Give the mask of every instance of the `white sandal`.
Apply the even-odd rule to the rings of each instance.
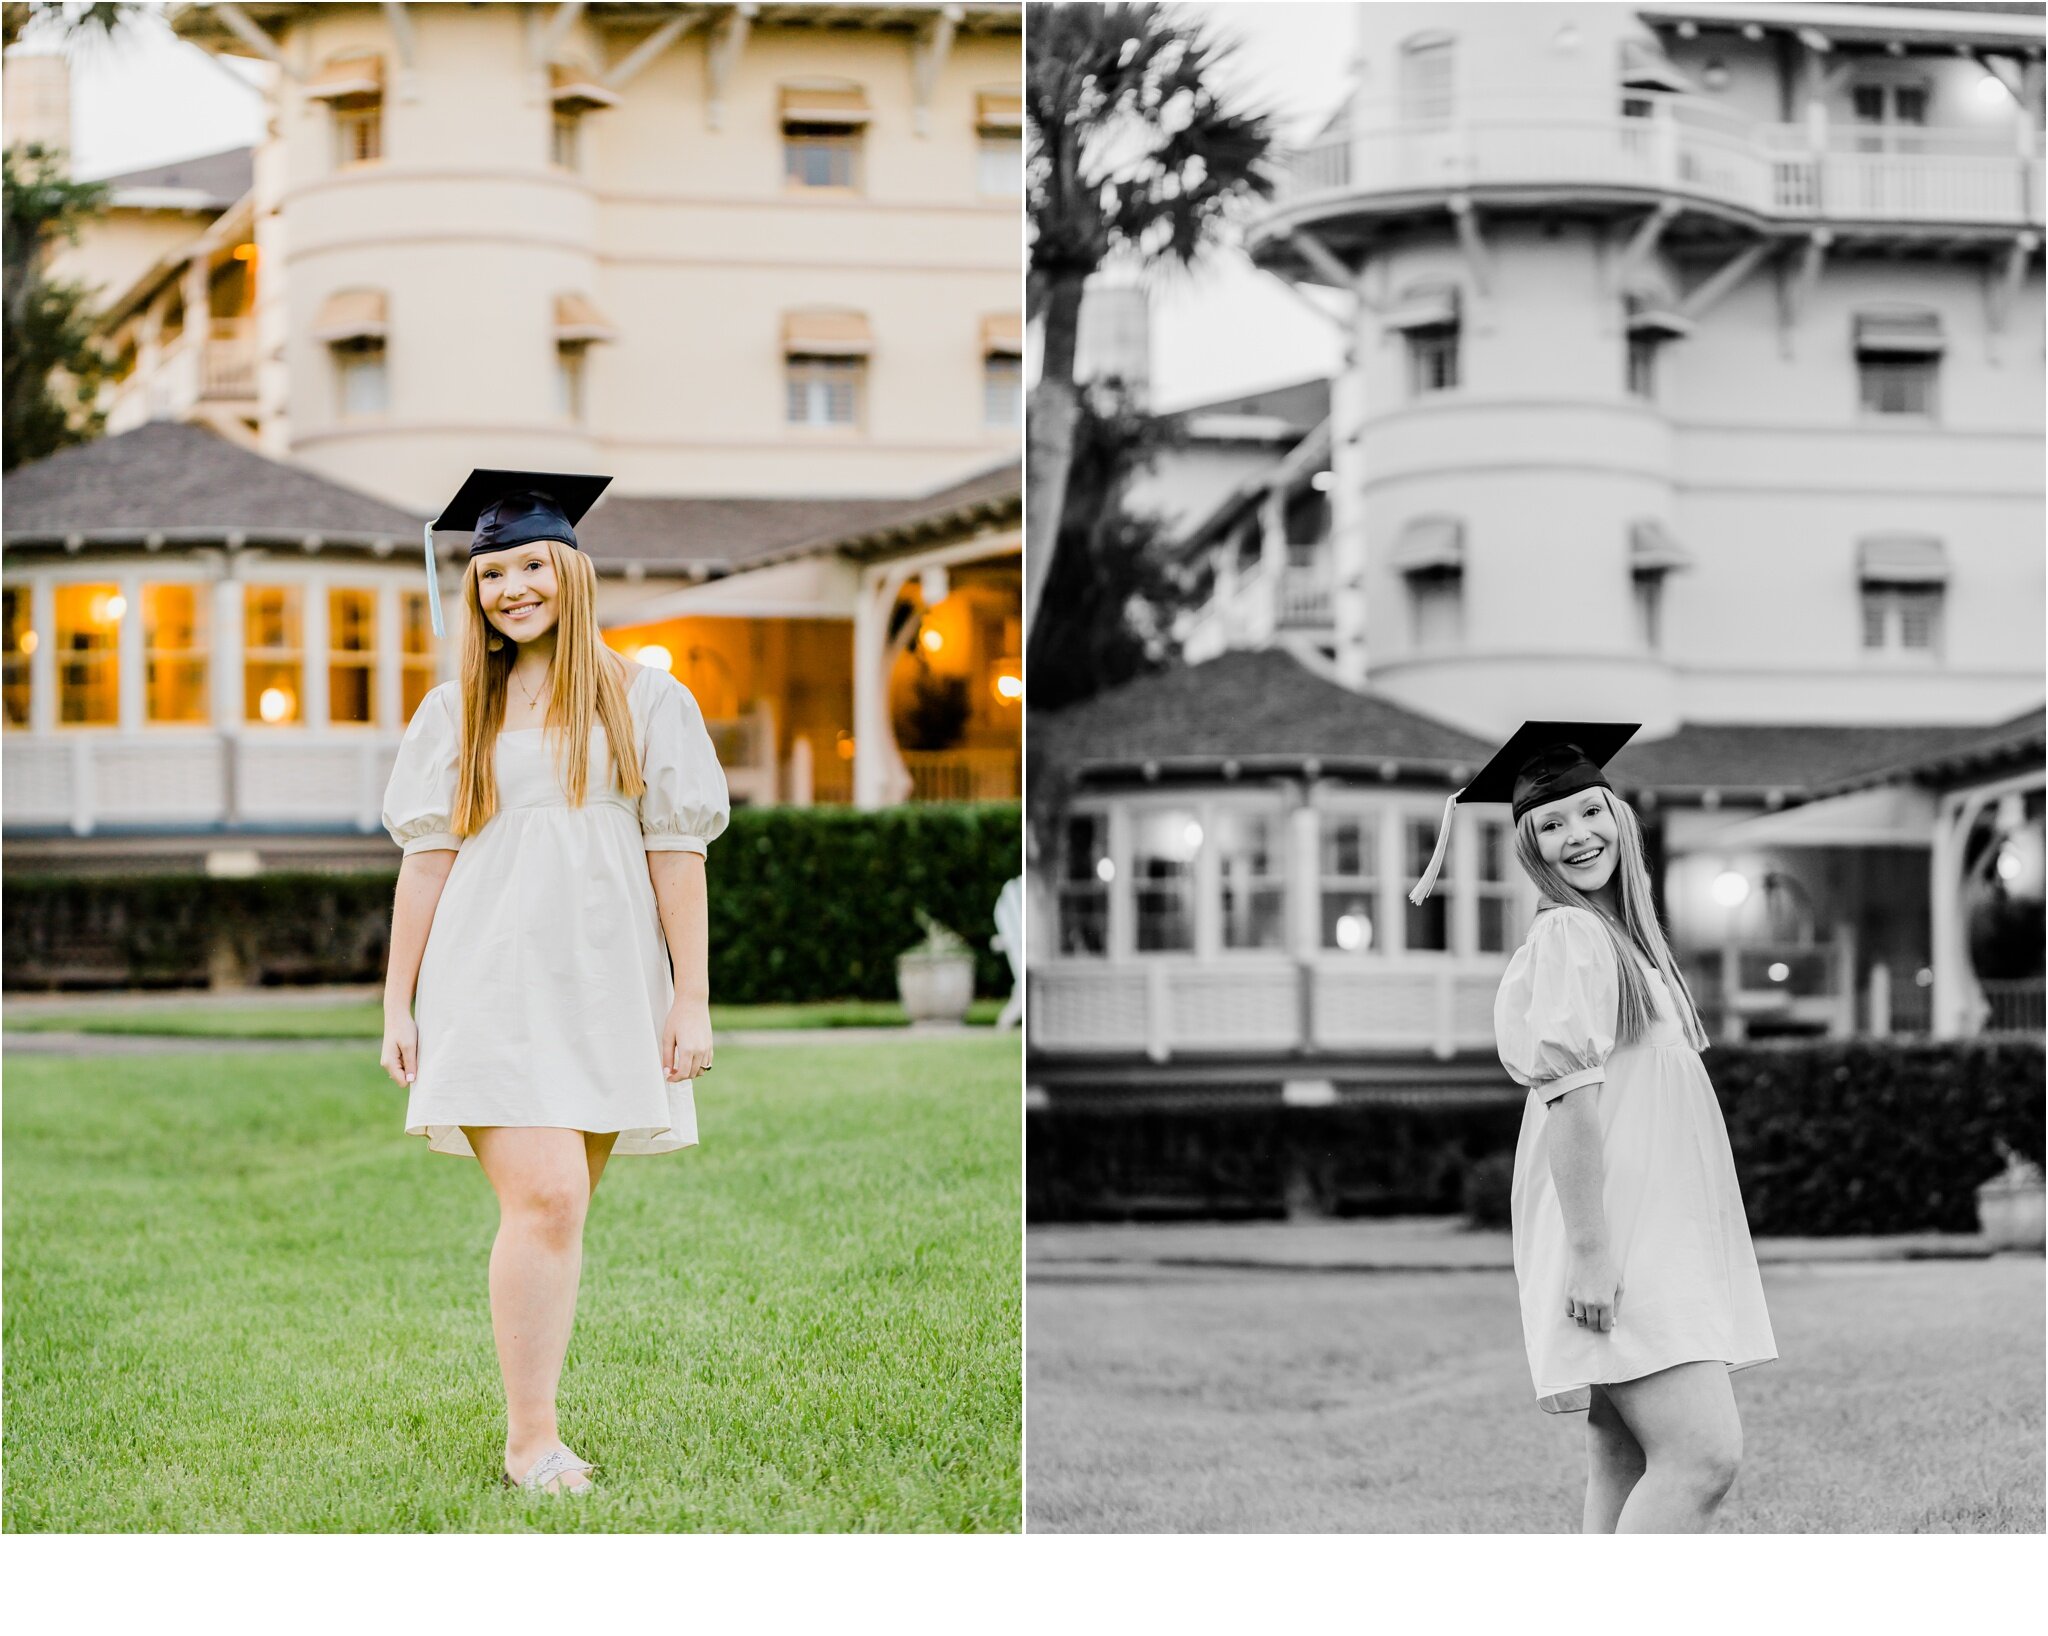
[[[594,1464],[581,1460],[565,1448],[558,1447],[542,1456],[529,1470],[523,1480],[515,1481],[509,1472],[503,1474],[504,1485],[530,1492],[587,1493],[595,1486],[591,1483],[577,1486],[559,1480],[574,1472],[594,1473],[597,1468]],[[558,1483],[551,1491],[549,1483]]]

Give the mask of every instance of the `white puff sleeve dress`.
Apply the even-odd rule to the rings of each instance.
[[[1586,1410],[1592,1385],[1632,1380],[1690,1361],[1717,1360],[1736,1370],[1777,1356],[1721,1111],[1698,1053],[1687,1044],[1678,1012],[1655,967],[1643,962],[1658,1013],[1642,1043],[1616,1048],[1619,983],[1613,946],[1594,913],[1556,907],[1540,912],[1497,991],[1495,1026],[1501,1060],[1514,1080],[1530,1088],[1518,1142],[1512,1188],[1513,1249],[1527,1353],[1539,1407],[1554,1414]],[[1610,1250],[1621,1281],[1617,1326],[1606,1333],[1578,1326],[1566,1309],[1569,1248],[1551,1169],[1547,1127],[1552,1102],[1584,1086],[1596,1096],[1604,1172],[1603,1200]]]
[[[691,1084],[666,1082],[660,1060],[660,1029],[672,1002],[674,984],[645,855],[658,849],[704,852],[729,819],[727,789],[700,712],[688,690],[664,672],[635,666],[627,698],[647,789],[636,803],[617,787],[602,727],[593,724],[587,802],[569,807],[555,748],[542,728],[500,733],[495,758],[499,811],[476,835],[458,839],[451,827],[459,736],[459,683],[443,684],[421,701],[404,738],[386,794],[383,824],[406,853],[440,848],[458,852],[434,915],[416,990],[419,1064],[407,1103],[406,1131],[427,1138],[433,1152],[470,1154],[462,1125],[543,1126],[618,1133],[614,1154],[668,1153],[698,1141]]]

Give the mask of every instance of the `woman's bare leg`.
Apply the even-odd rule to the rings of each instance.
[[[490,1263],[492,1321],[507,1400],[506,1470],[520,1479],[543,1454],[561,1445],[556,1416],[556,1395],[573,1321],[580,1277],[582,1233],[590,1197],[591,1171],[583,1132],[553,1127],[463,1127],[502,1207]],[[574,1472],[554,1486],[588,1487],[588,1476]]]
[[[1645,1453],[1601,1385],[1592,1386],[1588,1418],[1589,1475],[1581,1532],[1614,1534],[1625,1503],[1646,1469]]]
[[[1608,1384],[1604,1389],[1646,1455],[1646,1470],[1621,1507],[1617,1533],[1665,1533],[1704,1532],[1733,1482],[1742,1457],[1742,1433],[1726,1365],[1717,1361],[1686,1363],[1634,1381]]]

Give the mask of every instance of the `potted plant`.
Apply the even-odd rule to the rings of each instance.
[[[974,994],[974,955],[965,940],[920,909],[916,916],[925,933],[921,941],[897,956],[898,991],[904,1009],[913,1024],[938,1023],[960,1024],[964,1019]]]
[[[2028,1161],[2001,1141],[1999,1147],[2007,1169],[1976,1189],[1980,1229],[1990,1248],[1997,1250],[2042,1250],[2044,1241],[2044,1181],[2042,1168]]]

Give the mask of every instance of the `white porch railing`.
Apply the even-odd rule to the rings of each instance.
[[[2044,995],[2044,980],[2038,978],[2007,981],[1979,981],[1986,1006],[1981,1032],[2042,1034],[2048,1027],[2048,995]]]
[[[211,319],[203,356],[199,388],[201,399],[254,399],[256,395],[257,353],[256,320],[252,317]]]
[[[1287,566],[1280,575],[1277,621],[1282,628],[1327,627],[1334,621],[1329,577],[1322,567]]]
[[[1049,1053],[1143,1054],[1156,1060],[1207,1053],[1425,1051],[1441,1055],[1494,1049],[1492,1008],[1506,960],[1450,960],[1437,957],[1373,962],[1201,961],[1035,961],[1027,967],[1029,1028],[1032,1048]]]
[[[1967,131],[1915,130],[1910,142],[1858,128],[1836,132],[1821,151],[1810,147],[1804,126],[1735,127],[1688,117],[1474,120],[1451,126],[1403,127],[1326,137],[1283,158],[1275,198],[1283,204],[1318,195],[1368,195],[1477,186],[1627,186],[1695,196],[1780,218],[2038,225],[2043,221],[2041,160]]]
[[[1020,752],[1012,747],[901,752],[912,781],[911,800],[918,802],[960,802],[1014,800],[1020,793]]]

